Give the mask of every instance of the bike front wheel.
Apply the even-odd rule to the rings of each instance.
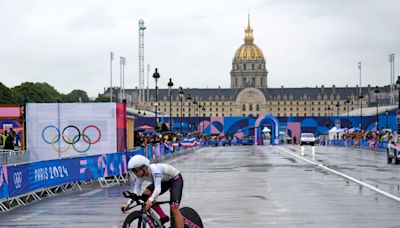
[[[184,221],[185,227],[190,227],[203,228],[203,224],[201,218],[197,212],[193,209],[189,207],[184,207],[179,210],[184,218]]]
[[[155,224],[152,220],[150,216],[147,216],[146,222],[143,226],[142,221],[142,213],[139,211],[135,211],[131,213],[126,217],[126,218],[123,225],[123,228],[141,228],[143,227],[156,228]]]

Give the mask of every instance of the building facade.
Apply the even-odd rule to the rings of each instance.
[[[301,116],[305,117],[312,116],[332,116],[345,113],[359,108],[361,105],[365,107],[375,100],[375,87],[368,86],[361,89],[357,87],[338,87],[334,85],[330,87],[321,86],[317,87],[289,88],[268,88],[268,73],[265,58],[261,49],[254,43],[253,30],[250,25],[250,18],[245,33],[244,43],[236,50],[232,62],[232,68],[230,74],[231,88],[185,88],[181,90],[176,88],[171,90],[165,89],[158,89],[157,104],[155,97],[155,89],[150,89],[145,95],[145,102],[139,102],[139,89],[129,89],[124,92],[130,96],[128,105],[138,109],[153,112],[157,109],[158,116],[189,117],[201,116],[214,117],[247,116],[258,116],[268,114],[280,117],[285,116]],[[379,88],[381,93],[389,93],[389,86]]]

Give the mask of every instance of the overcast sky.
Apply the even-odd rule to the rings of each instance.
[[[166,0],[152,1],[118,0],[108,1],[88,0],[0,0],[0,81],[8,87],[13,87],[26,81],[37,82],[47,82],[61,93],[68,93],[75,88],[85,90],[92,98],[110,85],[109,53],[114,51],[113,74],[113,85],[119,85],[119,56],[127,57],[125,72],[126,89],[138,86],[138,21],[142,18],[145,22],[145,68],[150,63],[152,75],[156,66],[161,76],[159,87],[166,88],[170,76],[176,86],[187,88],[206,88],[229,87],[232,59],[236,50],[243,42],[248,13],[250,14],[255,44],[262,49],[267,65],[269,87],[283,87],[350,86],[359,84],[358,61],[362,62],[362,85],[387,85],[390,81],[390,64],[387,56],[394,52],[398,66],[400,62],[400,1],[394,0],[243,0],[212,0],[190,1]],[[150,77],[150,87],[154,89],[154,80]],[[147,83],[147,74],[145,70],[145,86]]]

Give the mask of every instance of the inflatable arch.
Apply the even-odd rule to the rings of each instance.
[[[279,144],[279,122],[277,118],[274,116],[269,114],[262,117],[260,117],[256,120],[255,125],[255,129],[254,134],[255,132],[254,143],[256,145],[262,145],[262,139],[263,141],[262,133],[262,129],[263,125],[267,122],[269,122],[272,124],[271,135],[271,144],[275,145],[278,144]]]

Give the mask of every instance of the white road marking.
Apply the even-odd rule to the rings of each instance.
[[[304,157],[298,155],[293,153],[288,150],[284,148],[278,147],[278,149],[279,149],[306,162],[324,169],[337,175],[343,177],[356,183],[363,186],[368,188],[374,191],[387,197],[397,201],[400,202],[400,198],[396,196],[377,188],[367,183],[363,182],[345,174],[327,167],[325,166],[321,163],[314,162],[304,158]]]
[[[81,197],[89,197],[97,193],[102,191],[102,189],[98,189],[90,191],[86,193],[85,193],[78,195]]]

